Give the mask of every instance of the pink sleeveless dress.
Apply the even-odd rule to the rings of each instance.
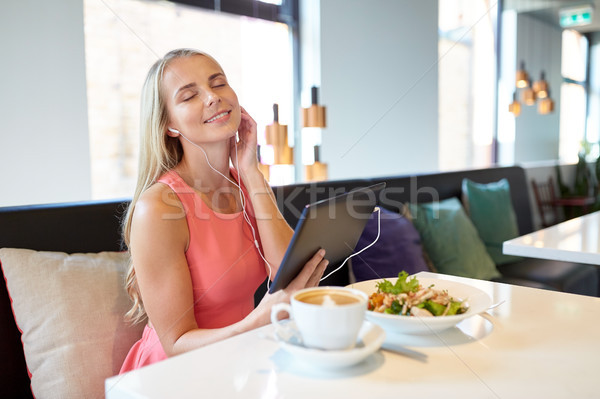
[[[225,327],[241,320],[254,309],[254,293],[266,277],[265,265],[254,243],[252,232],[242,213],[228,214],[217,213],[210,209],[196,192],[174,171],[168,171],[158,181],[169,186],[176,194],[183,205],[189,232],[190,241],[186,256],[192,281],[195,317],[199,328],[206,329]],[[120,374],[167,358],[154,329],[147,325],[144,330],[142,338],[131,348],[123,364]],[[245,207],[258,238],[258,231],[249,195],[240,181],[235,170],[231,169],[231,173],[241,186],[245,196]]]

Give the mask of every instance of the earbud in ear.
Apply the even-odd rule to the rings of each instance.
[[[168,130],[173,133],[179,134],[181,133],[177,130],[169,127]]]

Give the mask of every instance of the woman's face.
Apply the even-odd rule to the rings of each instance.
[[[237,96],[234,91],[229,85],[225,75],[217,63],[209,57],[201,55],[195,55],[190,57],[183,57],[172,60],[165,69],[163,77],[163,94],[169,118],[169,127],[177,130],[182,133],[185,137],[198,142],[215,142],[227,139],[233,136],[238,129],[241,119],[241,112]]]

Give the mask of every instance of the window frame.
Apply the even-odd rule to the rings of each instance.
[[[299,0],[283,0],[281,5],[266,3],[259,0],[169,0],[170,2],[198,7],[211,10],[218,12],[223,12],[267,20],[275,22],[285,23],[292,28],[298,25],[299,21]]]

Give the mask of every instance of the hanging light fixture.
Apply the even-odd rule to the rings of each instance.
[[[513,113],[515,117],[519,116],[521,112],[521,105],[519,101],[517,99],[517,93],[516,90],[513,94],[513,101],[509,106],[508,110]]]
[[[554,110],[554,101],[551,99],[549,90],[548,89],[547,95],[548,96],[542,99],[538,102],[538,113],[545,115],[546,114],[552,113]]]
[[[314,86],[311,89],[311,106],[308,108],[302,108],[302,127],[309,127],[326,128],[326,107],[318,105],[318,88]]]
[[[305,173],[307,181],[322,181],[327,179],[327,164],[320,162],[320,146],[314,146],[314,163],[309,165],[305,165]]]
[[[522,92],[522,100],[524,104],[530,106],[535,104],[536,99],[536,95],[534,90],[530,86],[528,81],[528,85]]]
[[[515,74],[515,82],[516,88],[513,94],[513,101],[509,106],[509,111],[517,116],[521,113],[521,103],[528,106],[535,105],[537,100],[539,114],[547,114],[553,112],[554,108],[554,102],[550,97],[549,91],[550,91],[548,82],[546,80],[545,72],[542,70],[540,74],[540,79],[532,83],[530,79],[529,75],[525,69],[525,60],[520,60],[519,68]],[[529,51],[534,60],[537,60],[535,52],[537,45],[535,41],[535,29],[533,33],[533,51]],[[520,104],[517,100],[517,96],[520,91]],[[546,58],[546,52],[542,52],[542,58]],[[550,54],[551,56],[552,47],[550,47]]]
[[[525,88],[529,86],[529,78],[527,73],[525,69],[525,65],[524,61],[521,61],[520,66],[520,67],[516,72],[516,87],[519,88]]]
[[[547,97],[548,96],[547,91],[548,93],[548,84],[546,80],[545,79],[545,72],[541,70],[540,79],[540,80],[534,82],[533,85],[533,89],[538,99],[543,99]]]
[[[308,181],[319,181],[327,179],[327,164],[320,162],[320,143],[321,129],[326,128],[326,108],[318,104],[318,88],[314,86],[311,89],[311,106],[307,108],[302,108],[302,124],[303,128],[310,128],[305,131],[303,135],[303,142],[308,146],[309,142],[313,146],[314,158],[310,164],[305,165],[305,179]]]
[[[279,123],[278,114],[278,104],[273,104],[273,112],[274,116],[272,124],[267,125],[265,129],[266,143],[273,147],[274,155],[274,164],[286,164],[293,165],[293,149],[288,144],[288,134],[287,125],[283,125]]]

